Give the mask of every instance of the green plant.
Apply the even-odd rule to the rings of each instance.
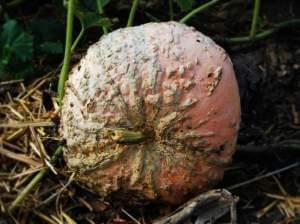
[[[61,23],[52,19],[48,19],[34,20],[25,28],[14,19],[6,19],[5,23],[2,25],[0,33],[0,79],[26,78],[32,74],[35,62],[42,56],[45,57],[49,57],[49,55],[58,55],[63,53],[63,28]]]
[[[180,7],[181,11],[188,11],[192,9],[195,2],[195,0],[175,0],[175,1],[179,7]]]
[[[274,25],[273,27],[255,34],[255,36],[247,35],[249,36],[242,36],[222,39],[220,40],[230,44],[239,44],[244,43],[253,42],[265,39],[269,37],[280,30],[288,27],[299,26],[300,24],[300,19],[290,19],[292,20],[285,21]]]
[[[35,56],[41,56],[56,55],[63,54],[63,50],[64,30],[63,24],[59,21],[55,19],[49,18],[45,19],[42,19],[34,20],[30,23],[30,27],[32,34],[34,38],[34,50]]]
[[[25,32],[23,28],[18,24],[16,20],[9,19],[3,24],[0,36],[0,79],[9,76],[15,78],[26,75],[32,70],[32,63],[31,63],[33,56],[33,37],[29,33]]]
[[[69,0],[68,3],[67,17],[66,32],[66,40],[65,49],[64,60],[59,79],[58,88],[58,99],[60,106],[61,104],[64,93],[64,88],[65,82],[67,79],[67,75],[68,75],[71,56],[72,37],[73,27],[74,13],[75,3],[74,5],[75,0]],[[11,212],[23,201],[30,192],[30,191],[36,187],[36,186],[47,173],[49,169],[46,167],[40,171],[18,195],[14,201],[13,201],[8,210]],[[63,150],[63,146],[59,146],[55,151],[52,157],[50,162],[52,163],[56,162],[61,155]]]
[[[101,0],[97,0],[97,8],[100,15],[102,16],[104,13],[103,7],[105,6],[105,1]],[[103,33],[106,34],[108,33],[108,31],[107,27],[103,26],[102,29],[103,29]],[[106,3],[107,5],[109,1],[106,1]]]
[[[256,35],[257,22],[259,17],[260,5],[261,4],[260,0],[255,0],[255,4],[253,8],[253,14],[251,27],[250,32],[250,36],[253,37]]]
[[[48,57],[52,55],[58,55],[63,54],[64,50],[63,40],[64,36],[63,24],[59,20],[47,18],[43,18],[41,19],[35,19],[28,23],[26,29],[21,26],[16,20],[10,19],[6,19],[5,23],[2,25],[0,35],[0,79],[24,78],[32,74],[34,65],[38,63],[35,62],[41,58],[39,57]],[[80,32],[72,44],[71,51],[72,53],[83,36],[86,30],[92,27],[98,27],[102,28],[103,32],[107,33],[108,28],[111,26],[111,22],[109,18],[104,16],[104,8],[111,0],[99,0],[95,1],[91,0],[84,1],[74,0],[74,14],[80,22]],[[17,1],[9,2],[9,6],[16,6],[22,2]],[[68,4],[67,0],[64,5]]]
[[[133,21],[135,16],[136,11],[139,1],[140,0],[133,0],[132,6],[131,9],[128,20],[127,25],[127,27],[129,27],[133,25]]]
[[[193,17],[197,14],[205,10],[219,2],[221,1],[219,0],[211,0],[204,4],[194,9],[180,20],[179,22],[184,23],[186,23],[189,19]]]
[[[97,2],[93,1],[81,2],[77,0],[74,3],[74,15],[76,16],[80,23],[81,28],[79,33],[73,43],[71,50],[73,52],[76,47],[83,36],[85,31],[90,28],[94,27],[98,27],[102,28],[103,32],[103,33],[107,33],[107,29],[112,25],[110,20],[108,17],[104,17],[103,14],[104,13],[103,8],[105,6],[109,3],[109,0],[103,1],[105,0],[97,0]]]

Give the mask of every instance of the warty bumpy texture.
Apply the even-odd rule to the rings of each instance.
[[[210,188],[223,177],[224,168],[231,160],[235,145],[240,121],[240,104],[237,84],[230,59],[223,49],[217,45],[209,38],[192,28],[175,22],[150,23],[135,27],[119,29],[103,37],[89,48],[85,57],[74,67],[66,84],[66,93],[64,98],[61,116],[61,132],[67,143],[64,155],[68,166],[75,171],[80,181],[105,198],[113,197],[135,203],[158,201],[176,204],[183,202],[193,195]],[[140,142],[130,143],[115,142],[111,135],[112,131],[120,129],[138,131],[149,135],[150,137]]]

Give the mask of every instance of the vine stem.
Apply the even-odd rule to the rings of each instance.
[[[255,0],[255,2],[253,12],[252,22],[251,26],[250,35],[252,37],[254,37],[256,33],[257,23],[259,15],[260,9],[260,5],[261,1],[259,0]]]
[[[67,21],[66,30],[67,30],[66,37],[65,51],[64,60],[59,79],[58,89],[59,99],[58,98],[60,107],[61,106],[64,93],[64,88],[65,82],[67,79],[67,74],[68,76],[71,55],[72,37],[73,28],[74,10],[74,4],[75,0],[69,0],[68,3]],[[50,169],[47,167],[45,167],[41,170],[40,170],[24,189],[19,193],[8,209],[9,212],[12,212],[18,205],[22,203],[27,196],[36,186],[47,173]],[[51,163],[55,163],[61,155],[63,151],[63,147],[59,146],[55,151],[52,157],[51,158]]]
[[[35,176],[24,189],[20,192],[16,198],[12,203],[8,209],[9,212],[12,212],[26,197],[30,192],[31,190],[35,188],[35,187],[47,173],[49,169],[48,167],[44,167],[43,169],[39,171],[39,173],[35,175]],[[61,154],[63,150],[63,146],[59,146],[51,158],[51,164],[55,163],[57,161]]]
[[[294,20],[290,20],[282,22],[274,26],[274,28],[269,29],[259,33],[254,36],[255,37],[249,36],[245,36],[229,38],[224,38],[223,41],[227,43],[234,44],[239,43],[243,43],[252,42],[264,39],[268,37],[282,29],[287,27],[296,26],[300,25],[300,19],[292,19]]]
[[[97,0],[97,8],[100,15],[102,15],[104,12],[102,2],[102,0]],[[108,31],[106,27],[104,26],[102,26],[103,33],[106,34],[108,33]]]
[[[67,79],[68,74],[70,65],[71,54],[72,42],[73,23],[74,19],[74,5],[75,0],[69,0],[68,3],[67,21],[66,30],[66,35],[65,50],[63,66],[59,77],[58,88],[58,93],[59,105],[61,106],[64,93],[64,86]]]
[[[85,29],[84,24],[82,20],[83,19],[79,19],[81,27],[81,29],[78,35],[72,45],[71,49],[71,53],[73,53],[77,46],[84,33]]]
[[[15,7],[24,2],[26,0],[14,0],[10,1],[6,3],[6,7],[11,8]]]
[[[71,49],[71,53],[73,53],[82,37],[84,33],[85,29],[84,23],[82,19],[83,18],[78,17],[80,23],[81,29],[78,35],[72,45]],[[102,4],[102,0],[97,0],[97,8],[100,15],[102,15],[104,13]],[[104,26],[102,26],[103,33],[106,34],[108,33],[108,29]]]
[[[169,14],[170,20],[173,20],[174,18],[174,13],[173,4],[173,0],[170,0],[168,1],[169,5]]]
[[[129,27],[133,25],[134,18],[136,13],[136,10],[138,6],[139,2],[139,0],[133,0],[133,2],[130,12],[127,24],[127,27]]]
[[[181,23],[185,23],[190,19],[199,13],[205,10],[219,2],[221,0],[212,0],[196,8],[190,12],[179,21]]]

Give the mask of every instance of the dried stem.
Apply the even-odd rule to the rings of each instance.
[[[112,136],[111,134],[112,139],[118,142],[125,143],[130,143],[139,142],[145,139],[147,137],[141,132],[137,131],[133,131],[122,129],[112,130]]]
[[[0,82],[0,86],[11,85],[11,84],[20,83],[24,81],[23,79],[17,79],[19,80],[14,80],[4,81]]]
[[[300,164],[300,162],[296,162],[292,164],[277,170],[273,171],[270,172],[263,175],[257,176],[249,180],[247,180],[243,182],[232,185],[226,188],[226,189],[231,190],[247,185],[261,180],[272,176],[288,170],[299,166]]]
[[[4,123],[0,123],[0,128],[20,128],[33,127],[52,127],[56,125],[51,121],[35,121],[33,122],[18,122]]]
[[[236,149],[237,151],[237,153],[256,154],[264,154],[262,153],[269,154],[273,154],[276,152],[280,152],[291,153],[291,151],[293,151],[300,150],[300,141],[298,140],[286,140],[278,143],[262,145],[237,145]]]

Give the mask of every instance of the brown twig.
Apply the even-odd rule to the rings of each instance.
[[[42,163],[35,160],[30,157],[20,153],[15,153],[2,147],[0,147],[0,154],[7,157],[12,159],[15,160],[22,162],[35,167],[39,167],[42,166]]]
[[[244,186],[248,185],[261,180],[272,176],[283,172],[299,166],[300,164],[300,162],[296,162],[292,164],[277,170],[273,171],[270,172],[262,175],[260,175],[248,180],[235,184],[228,187],[226,187],[226,189],[231,190]]]
[[[295,151],[300,150],[300,140],[284,140],[286,141],[282,141],[276,144],[256,145],[237,145],[236,149],[237,151],[237,153],[247,153],[251,154],[264,153],[274,153],[275,151],[278,152],[278,151],[283,152],[290,153],[291,151]]]
[[[0,128],[18,128],[35,127],[52,127],[56,125],[51,121],[36,121],[34,122],[26,121],[24,122],[18,122],[4,123],[0,123]]]

